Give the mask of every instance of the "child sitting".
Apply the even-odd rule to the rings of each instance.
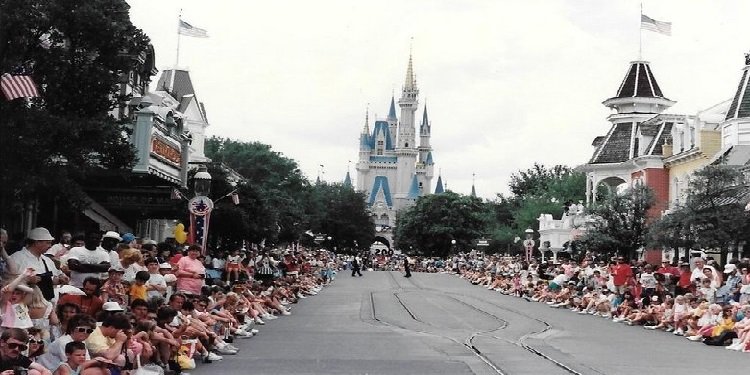
[[[148,300],[148,295],[146,283],[148,282],[151,276],[148,271],[138,271],[135,276],[134,283],[130,286],[129,293],[130,300],[132,301],[136,299]]]
[[[86,361],[86,348],[83,342],[72,341],[65,345],[65,353],[67,358],[66,362],[61,363],[53,373],[55,375],[104,374],[108,373],[106,367],[113,364],[112,362],[101,357]]]

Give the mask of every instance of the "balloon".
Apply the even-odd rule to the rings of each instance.
[[[174,233],[174,237],[177,243],[179,244],[183,244],[186,242],[187,238],[187,234],[185,230],[184,224],[180,223],[175,226]]]

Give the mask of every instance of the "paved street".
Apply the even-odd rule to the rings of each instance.
[[[415,273],[412,279],[403,278],[399,272],[366,272],[362,278],[353,278],[342,272],[334,284],[326,288],[317,296],[303,300],[293,308],[293,315],[268,322],[257,338],[234,341],[242,352],[217,363],[200,365],[192,374],[431,374],[705,374],[708,369],[720,369],[724,373],[744,373],[750,364],[750,355],[692,342],[673,335],[615,323],[601,318],[578,314],[507,296],[472,285],[453,275]]]

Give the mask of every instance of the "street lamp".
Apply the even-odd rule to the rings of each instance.
[[[210,194],[212,177],[207,171],[206,167],[200,167],[198,171],[194,176],[194,191],[196,196],[207,196]]]
[[[206,167],[200,167],[198,171],[194,176],[194,187],[195,197],[188,202],[188,208],[190,215],[190,230],[191,242],[202,246],[202,250],[205,254],[210,218],[210,214],[214,207],[214,201],[208,196],[210,193],[212,176],[207,172]]]
[[[452,249],[453,253],[457,252],[455,250],[457,241],[454,239],[451,240]]]

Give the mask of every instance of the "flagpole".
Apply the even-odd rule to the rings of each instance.
[[[638,21],[639,23],[639,54],[638,59],[642,61],[642,27],[641,23],[643,18],[642,5],[642,1],[640,4],[640,16]]]
[[[180,26],[182,10],[181,8],[178,16],[177,43],[176,52],[175,69],[179,66],[180,46],[181,35],[179,31],[180,31]]]

